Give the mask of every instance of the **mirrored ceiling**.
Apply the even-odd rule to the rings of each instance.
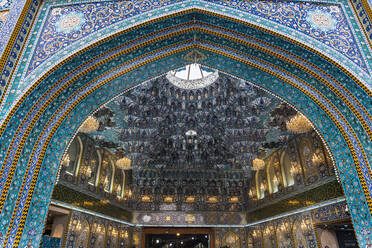
[[[107,104],[93,114],[80,131],[88,135],[100,146],[108,149],[117,155],[128,158],[133,168],[206,169],[243,169],[248,170],[252,165],[252,160],[257,157],[262,156],[286,143],[294,134],[287,130],[286,123],[291,117],[295,116],[297,112],[279,99],[247,82],[196,64],[192,64],[151,81],[142,84],[134,89],[124,93]]]

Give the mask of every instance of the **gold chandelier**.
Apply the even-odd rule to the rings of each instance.
[[[257,158],[256,157],[253,161],[253,166],[252,170],[257,171],[263,169],[265,167],[265,163],[264,160]]]
[[[314,153],[312,157],[312,162],[316,165],[320,165],[323,161],[322,157],[319,155],[315,153]]]
[[[293,177],[294,176],[298,173],[298,168],[297,170],[296,163],[294,162],[290,163],[293,165],[290,167],[290,173]]]
[[[310,123],[306,118],[306,117],[300,114],[297,114],[288,121],[287,120],[286,125],[287,129],[295,133],[299,134],[308,132],[313,129],[313,128]]]
[[[116,161],[116,166],[120,169],[125,170],[129,170],[131,167],[131,160],[129,158],[125,157],[122,158]]]
[[[93,117],[89,116],[84,122],[82,126],[80,127],[79,131],[83,133],[90,133],[98,130],[99,126],[99,121]]]

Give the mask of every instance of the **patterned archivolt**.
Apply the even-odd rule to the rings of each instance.
[[[305,119],[289,106],[263,91],[244,81],[219,73],[219,77],[214,83],[203,88],[191,89],[183,89],[176,87],[164,76],[141,85],[119,96],[98,110],[83,123],[80,132],[72,142],[62,161],[61,180],[70,185],[78,185],[80,189],[84,189],[117,202],[122,208],[153,211],[158,210],[241,211],[258,206],[271,200],[332,177],[334,173],[329,156],[319,137]],[[252,164],[252,160],[261,161],[260,165]]]

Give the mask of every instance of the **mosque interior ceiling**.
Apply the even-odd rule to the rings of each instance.
[[[106,148],[119,156],[127,156],[131,161],[131,166],[136,169],[150,168],[155,169],[226,169],[249,170],[252,160],[261,152],[269,151],[285,144],[293,135],[286,130],[285,121],[296,114],[295,110],[271,95],[245,81],[233,78],[221,73],[214,73],[218,76],[209,75],[214,81],[211,85],[201,88],[196,85],[191,89],[183,89],[176,86],[169,80],[170,76],[164,76],[143,84],[121,95],[104,106],[92,115],[100,123],[97,130],[87,134],[101,147]]]
[[[331,160],[320,138],[308,121],[293,108],[272,94],[261,89],[248,82],[198,64],[194,63],[142,84],[121,94],[97,110],[83,123],[63,159],[59,187],[68,187],[83,194],[96,196],[100,199],[109,199],[115,208],[142,211],[222,211],[241,212],[267,206],[270,203],[277,203],[289,193],[306,191],[307,187],[316,188],[335,179]],[[59,189],[58,197],[65,201],[63,194],[64,190]]]

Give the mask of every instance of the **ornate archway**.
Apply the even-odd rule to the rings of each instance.
[[[329,147],[340,176],[351,212],[356,232],[361,245],[367,244],[367,238],[371,237],[371,214],[372,204],[370,194],[372,190],[369,162],[371,147],[370,143],[371,135],[370,101],[371,93],[366,86],[370,82],[362,82],[337,62],[318,52],[314,48],[244,20],[230,17],[234,12],[237,17],[243,12],[229,8],[230,14],[222,14],[227,11],[224,6],[212,5],[218,10],[211,12],[195,5],[203,1],[196,1],[191,5],[180,6],[175,13],[165,15],[120,31],[113,29],[108,36],[81,50],[75,47],[67,58],[54,66],[45,64],[44,73],[36,80],[30,76],[26,78],[31,86],[13,107],[3,122],[0,140],[2,147],[0,155],[4,161],[1,168],[1,188],[0,217],[1,245],[9,247],[16,245],[37,245],[58,170],[59,162],[66,147],[80,125],[91,112],[120,93],[145,81],[187,64],[197,53],[199,63],[247,80],[286,100],[306,115],[313,123]]]

